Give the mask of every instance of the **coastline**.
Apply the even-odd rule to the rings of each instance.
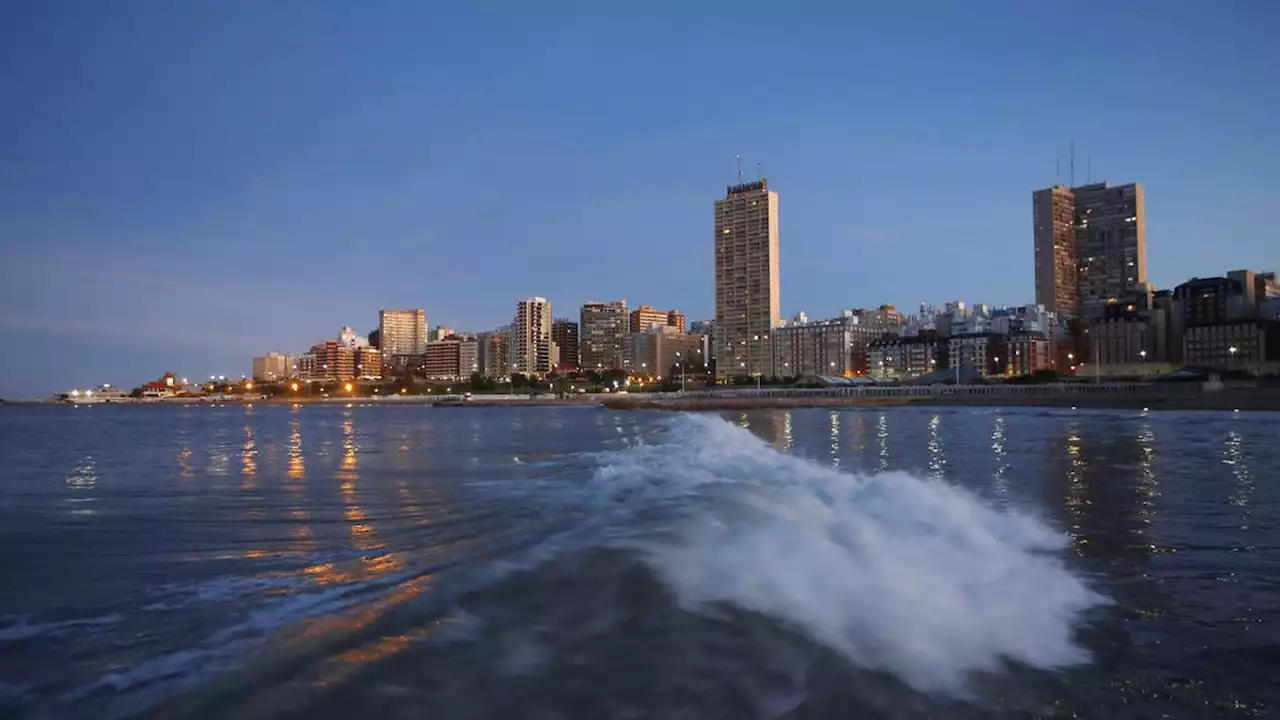
[[[853,396],[831,397],[779,396],[765,397],[705,397],[648,399],[637,397],[610,397],[601,401],[602,406],[616,410],[650,410],[680,412],[696,412],[738,410],[825,408],[953,407],[1037,407],[1169,411],[1280,411],[1280,397],[1276,393],[1233,391],[1196,394],[1169,393],[1153,394],[1105,393],[1029,396],[1003,395],[949,395],[906,397],[885,397]]]

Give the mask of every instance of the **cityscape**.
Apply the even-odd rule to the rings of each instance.
[[[1142,184],[1054,186],[1030,193],[1035,303],[1002,307],[959,300],[905,311],[888,304],[811,317],[804,312],[783,318],[779,273],[779,193],[764,179],[730,185],[713,206],[715,318],[688,320],[681,311],[616,299],[592,302],[557,316],[548,297],[517,299],[511,321],[489,330],[459,330],[440,323],[432,327],[427,309],[380,309],[376,327],[365,334],[345,325],[337,335],[298,352],[270,351],[251,359],[250,373],[189,381],[171,373],[132,391],[144,397],[216,392],[345,393],[349,395],[428,393],[441,383],[448,392],[544,387],[577,392],[731,384],[966,383],[1023,379],[1131,379],[1209,375],[1262,376],[1280,373],[1280,284],[1274,270],[1209,270],[1172,288],[1156,289],[1147,279],[1146,219]]]

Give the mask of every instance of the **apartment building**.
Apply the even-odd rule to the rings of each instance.
[[[774,367],[773,332],[781,324],[780,303],[778,225],[778,194],[768,189],[767,180],[727,187],[725,198],[717,200],[714,207],[715,285],[716,308],[714,350],[718,379],[757,375],[772,376],[781,372]]]
[[[1135,291],[1147,283],[1144,192],[1140,183],[1112,186],[1104,182],[1070,188],[1059,186],[1033,192],[1033,214],[1036,302],[1068,319],[1092,320],[1100,316],[1107,302]],[[1067,218],[1073,219],[1074,239],[1067,230]]]
[[[605,370],[624,367],[624,344],[629,326],[629,316],[625,299],[606,303],[598,302],[587,302],[580,309],[579,345],[580,367],[584,370]]]
[[[425,351],[425,346],[428,339],[428,328],[425,310],[383,310],[379,311],[379,346],[384,364],[391,366],[405,366],[404,358],[421,356]]]
[[[775,353],[772,364],[779,377],[802,377],[812,375],[858,376],[867,374],[870,345],[884,336],[884,330],[876,322],[874,313],[860,314],[856,311],[846,311],[841,317],[810,322],[802,313],[795,320],[775,329],[772,346]]]
[[[551,372],[555,363],[555,349],[551,334],[552,319],[550,302],[544,297],[531,297],[518,302],[514,325],[515,351],[514,365],[517,372],[540,375]]]
[[[567,318],[553,319],[552,328],[552,340],[557,347],[556,369],[567,370],[576,370],[579,366],[579,323]]]
[[[283,380],[296,376],[296,358],[287,354],[273,352],[263,356],[252,358],[252,380],[266,382]]]

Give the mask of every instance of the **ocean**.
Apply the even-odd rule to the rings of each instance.
[[[1267,717],[1280,710],[1280,414],[975,408],[824,409],[711,414],[610,411],[602,408],[259,407],[14,407],[0,409],[0,716],[19,718],[615,718],[1134,718]]]

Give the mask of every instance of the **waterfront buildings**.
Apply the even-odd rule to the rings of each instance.
[[[423,355],[428,337],[428,328],[425,310],[384,310],[379,312],[379,346],[384,364],[388,366],[403,367],[415,357]]]
[[[1036,303],[1068,320],[1091,320],[1100,316],[1109,301],[1139,290],[1147,283],[1144,193],[1141,184],[1135,183],[1112,187],[1102,182],[1071,188],[1056,186],[1032,193]]]
[[[347,347],[336,341],[324,341],[313,346],[299,358],[299,377],[304,380],[323,381],[344,381],[355,378],[356,352],[353,348]]]
[[[1225,277],[1195,278],[1176,287],[1173,292],[1174,324],[1181,341],[1182,361],[1189,366],[1225,369],[1245,369],[1280,362],[1280,322],[1266,317],[1273,294],[1280,295],[1274,288],[1275,278],[1273,273],[1258,274],[1245,270],[1229,271]]]
[[[589,302],[582,305],[580,313],[579,340],[580,367],[585,370],[605,370],[623,367],[623,347],[629,324],[626,300],[619,300],[607,303]]]
[[[550,302],[544,297],[531,297],[518,302],[514,325],[515,349],[514,365],[517,372],[528,374],[545,374],[551,371],[555,362],[555,350],[551,335],[552,316]]]
[[[450,380],[468,378],[474,373],[480,371],[479,358],[479,342],[475,339],[461,336],[451,333],[446,339],[429,341],[426,346],[421,367],[421,375],[428,379]]]
[[[811,322],[802,312],[792,321],[775,329],[772,347],[775,353],[769,364],[779,377],[800,377],[814,375],[860,376],[867,374],[870,344],[882,338],[885,332],[878,322],[878,315],[872,311],[848,310],[841,317]]]
[[[290,355],[276,352],[271,352],[264,356],[252,358],[252,379],[256,381],[267,382],[283,380],[296,376],[296,358]]]
[[[949,347],[946,337],[940,337],[936,330],[924,330],[919,335],[885,338],[871,342],[868,347],[868,357],[872,377],[896,379],[907,379],[930,373],[948,367]]]
[[[429,341],[442,341],[456,334],[454,330],[443,325],[439,325],[429,333]]]
[[[573,370],[579,368],[579,326],[577,322],[567,318],[553,319],[551,334],[553,342],[557,349],[556,367],[561,370]]]
[[[364,380],[376,380],[381,378],[383,369],[380,350],[367,345],[362,345],[355,348],[355,377]]]
[[[774,368],[773,332],[781,324],[780,307],[778,224],[778,194],[768,189],[767,180],[729,186],[724,198],[716,201],[714,206],[715,286],[716,311],[714,345],[717,378],[724,379],[756,375],[771,376],[779,374]]]
[[[1035,302],[1065,318],[1074,319],[1079,317],[1078,255],[1075,231],[1075,195],[1065,186],[1055,186],[1033,192],[1034,257],[1035,283]]]

